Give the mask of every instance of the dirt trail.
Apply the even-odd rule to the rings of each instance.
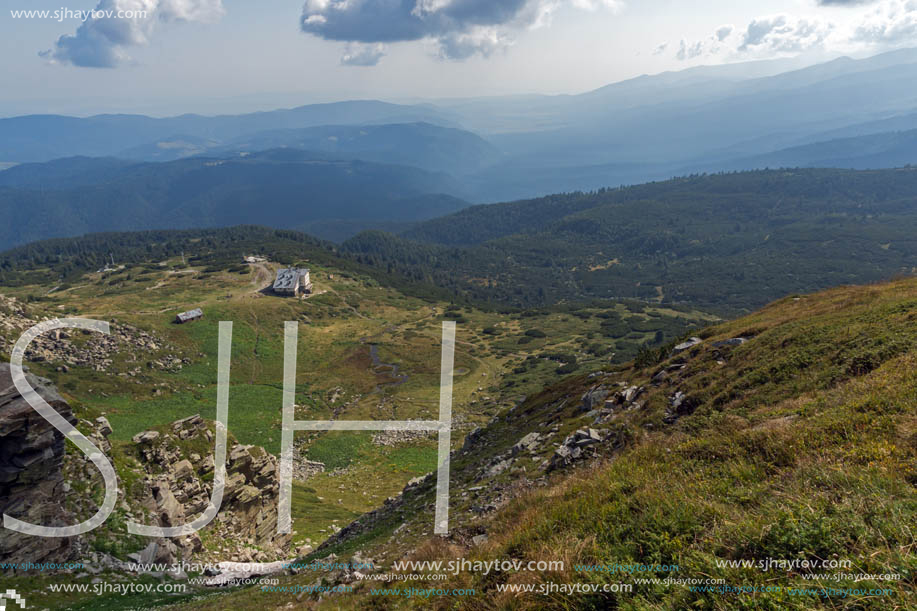
[[[252,289],[252,293],[260,293],[273,285],[273,273],[267,265],[262,263],[252,264],[254,275],[252,279],[252,285],[256,288]]]

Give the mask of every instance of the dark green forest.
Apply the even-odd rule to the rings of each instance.
[[[750,310],[784,295],[843,284],[876,281],[911,272],[917,265],[917,167],[891,170],[863,171],[793,169],[692,176],[631,187],[558,195],[532,200],[472,207],[452,215],[422,223],[399,236],[367,231],[342,244],[341,252],[362,263],[443,287],[474,299],[487,299],[518,307],[556,303],[563,300],[628,298],[687,304],[726,314]]]
[[[242,253],[266,253],[277,261],[309,260],[354,270],[415,295],[442,298],[507,310],[622,299],[657,302],[729,315],[757,307],[779,297],[835,285],[869,282],[914,272],[917,263],[917,168],[873,171],[815,170],[778,170],[692,176],[638,186],[558,195],[532,200],[474,207],[417,225],[401,235],[375,231],[364,232],[338,246],[295,231],[248,226],[219,229],[109,233],[37,242],[0,254],[0,283],[11,284],[65,282],[104,265],[113,254],[117,263],[160,261],[186,252],[190,262],[206,265],[235,265]]]

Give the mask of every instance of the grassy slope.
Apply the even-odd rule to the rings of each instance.
[[[3,287],[0,292],[24,301],[31,296],[30,317],[81,316],[131,324],[153,333],[192,361],[177,371],[150,370],[145,363],[163,354],[115,353],[110,371],[100,372],[73,366],[67,374],[56,371],[56,363],[33,363],[32,369],[53,379],[84,421],[103,414],[112,422],[115,465],[124,478],[130,475],[121,462],[134,434],[198,413],[211,419],[214,412],[218,320],[232,320],[233,334],[229,429],[241,443],[259,445],[279,453],[284,320],[300,320],[297,417],[304,419],[340,419],[435,419],[438,410],[440,325],[444,318],[459,318],[454,395],[457,445],[464,433],[527,393],[535,392],[548,380],[560,379],[559,361],[544,356],[559,353],[577,356],[576,370],[589,370],[607,362],[613,353],[630,354],[639,342],[653,339],[654,330],[631,331],[619,339],[603,335],[600,315],[613,310],[626,320],[659,321],[669,337],[710,318],[702,313],[629,305],[584,308],[578,315],[552,311],[510,316],[413,298],[379,285],[373,279],[309,261],[318,294],[305,301],[270,297],[257,293],[270,280],[274,263],[262,270],[186,267],[178,257],[162,263],[144,262],[112,273],[84,275],[68,287],[49,293],[50,286]],[[434,437],[387,448],[371,444],[371,436],[352,433],[297,435],[307,445],[309,458],[327,461],[330,467],[346,467],[344,474],[323,474],[295,484],[293,508],[295,542],[318,544],[338,528],[397,493],[409,479],[434,470],[436,453]],[[128,538],[114,518],[96,532],[98,545],[124,552],[146,544]],[[410,378],[400,386],[383,386],[389,379],[383,370],[373,372],[368,343],[377,343],[381,362],[397,364]],[[176,313],[199,305],[205,312],[205,320],[182,326],[171,323]],[[139,369],[137,376],[117,377],[113,374]],[[31,592],[45,587],[42,579]],[[537,337],[524,335],[538,329]]]
[[[728,585],[771,584],[810,587],[883,587],[883,583],[806,581],[793,574],[764,574],[756,570],[717,568],[715,559],[809,558],[853,560],[856,573],[902,573],[905,581],[889,585],[898,592],[892,597],[823,601],[816,596],[699,594],[676,588],[635,587],[635,593],[613,601],[624,606],[691,608],[876,608],[915,605],[914,525],[917,521],[917,398],[917,282],[910,280],[880,287],[844,288],[801,299],[785,299],[752,316],[708,330],[706,337],[717,339],[755,332],[755,339],[732,352],[723,366],[708,347],[689,360],[681,388],[701,402],[696,411],[668,430],[645,434],[615,461],[591,473],[575,475],[553,487],[525,496],[497,518],[487,555],[562,558],[585,564],[637,562],[681,565],[681,577],[722,577]],[[636,417],[653,423],[658,417],[664,395],[660,388],[653,397],[649,414]],[[582,598],[580,605],[601,607],[606,601]],[[581,581],[585,577],[571,572],[556,581]],[[560,608],[573,601],[554,599],[547,605]],[[585,580],[623,581],[593,574]]]
[[[917,493],[917,280],[907,279],[884,285],[840,288],[809,296],[785,298],[750,316],[704,330],[702,346],[643,368],[622,368],[605,378],[645,384],[663,366],[683,360],[686,368],[648,391],[646,408],[620,414],[613,422],[627,443],[623,450],[608,453],[615,459],[550,477],[546,486],[531,486],[484,524],[490,541],[471,550],[459,544],[468,524],[464,499],[453,498],[453,540],[388,538],[399,519],[334,550],[345,555],[357,545],[374,559],[400,549],[417,559],[480,559],[565,560],[566,570],[556,573],[462,574],[445,582],[409,582],[412,587],[472,587],[479,596],[427,599],[371,596],[366,584],[352,596],[327,599],[329,608],[388,608],[394,606],[450,608],[805,609],[915,608]],[[634,583],[630,575],[577,572],[573,564],[679,564],[679,573],[644,574],[639,577],[721,579],[729,586],[772,586],[808,588],[893,588],[893,595],[824,598],[816,594],[791,595],[787,589],[777,593],[727,594],[692,592],[686,587],[636,584],[630,594],[547,596],[497,593],[498,583]],[[510,446],[527,432],[557,422],[565,432],[587,424],[571,406],[595,381],[578,376],[550,387],[486,428],[481,452],[453,461],[453,494],[472,483],[476,465]],[[839,573],[901,573],[900,582],[804,579],[801,571],[718,568],[717,560],[767,559],[850,560],[853,566]],[[680,389],[697,402],[695,411],[668,425],[663,422],[669,395]],[[430,490],[407,503],[421,514],[410,523],[429,525]],[[280,597],[250,590],[236,594],[238,602],[285,603]],[[743,346],[714,349],[710,342],[742,335],[753,338]],[[288,583],[312,583],[316,575],[288,577]],[[519,465],[531,470],[538,461]]]

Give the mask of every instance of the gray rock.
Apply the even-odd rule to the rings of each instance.
[[[427,473],[426,475],[414,477],[404,486],[403,493],[409,490],[420,486],[431,479],[432,479],[433,475],[432,473]]]
[[[678,410],[684,402],[687,397],[685,393],[681,391],[677,391],[670,399],[670,404],[674,409]]]
[[[564,445],[557,449],[550,459],[547,469],[548,472],[567,466],[571,464],[582,456],[582,449],[575,446],[572,447]]]
[[[579,430],[574,433],[572,441],[577,447],[584,447],[598,443],[602,441],[602,436],[594,429],[591,428],[587,429]],[[565,445],[570,445],[568,441]]]
[[[512,454],[515,455],[525,451],[535,451],[540,445],[541,435],[536,432],[533,432],[526,435],[517,442],[512,448]]]
[[[663,421],[670,424],[680,417],[693,413],[697,406],[697,401],[688,396],[682,391],[678,391],[670,397],[670,407]]]
[[[64,509],[63,496],[64,484],[61,466],[65,450],[64,437],[33,409],[18,392],[12,382],[9,363],[0,363],[0,512],[27,522],[51,526],[65,526],[78,522]],[[0,563],[15,563],[63,562],[70,559],[77,545],[73,538],[46,538],[24,535],[8,529],[0,528]],[[77,419],[73,416],[71,407],[61,398],[49,380],[28,374],[26,378],[39,395],[66,421],[76,425]]]
[[[660,370],[653,376],[652,380],[654,383],[658,383],[668,378],[673,372],[681,370],[685,368],[685,365],[680,363],[676,364],[670,365]]]
[[[183,480],[191,477],[194,472],[193,465],[189,460],[185,459],[175,464],[173,472],[174,478],[177,480]]]
[[[198,426],[203,424],[203,419],[198,413],[196,415],[183,419],[173,422],[172,425],[173,430],[177,432],[178,431],[184,428],[189,428]]]
[[[702,343],[701,339],[697,337],[692,337],[686,341],[675,346],[672,351],[672,354],[676,354],[684,351],[689,349]]]
[[[631,403],[635,399],[643,392],[644,388],[637,386],[630,386],[625,390],[624,395],[624,399],[625,403]]]
[[[133,442],[137,444],[145,444],[150,443],[160,437],[160,433],[156,431],[146,431],[136,434],[132,439]]]
[[[110,423],[106,417],[100,415],[95,421],[98,429],[98,433],[103,436],[106,437],[112,434],[113,430]]]
[[[601,407],[611,391],[601,385],[600,387],[587,392],[582,397],[582,404],[579,411],[588,412],[594,409]]]
[[[168,485],[168,482],[162,481],[153,486],[153,492],[156,501],[158,513],[158,517],[165,526],[175,526],[184,523],[184,510],[181,504],[177,500]]]

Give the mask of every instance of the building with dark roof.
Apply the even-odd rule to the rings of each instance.
[[[310,280],[310,271],[306,269],[285,268],[278,271],[277,276],[273,285],[273,292],[278,295],[287,296],[300,296],[312,292],[312,284]]]

